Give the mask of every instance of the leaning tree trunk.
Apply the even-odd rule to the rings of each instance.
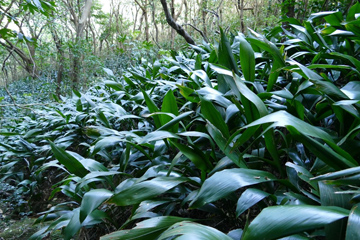
[[[192,38],[184,29],[182,26],[177,23],[176,22],[173,18],[169,10],[167,5],[166,0],[160,0],[163,7],[164,12],[168,23],[174,30],[186,40],[189,44],[196,45],[195,41]]]

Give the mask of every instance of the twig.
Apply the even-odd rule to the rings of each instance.
[[[193,25],[189,23],[186,23],[181,26],[187,25],[192,27],[193,29],[194,27],[194,30],[198,31],[202,36],[205,42],[208,43],[208,40],[206,36],[203,31],[202,31]]]

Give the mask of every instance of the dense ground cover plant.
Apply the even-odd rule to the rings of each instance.
[[[359,163],[358,151],[359,113],[359,39],[358,21],[360,6],[357,2],[344,17],[341,12],[325,12],[314,14],[302,23],[290,18],[288,29],[276,28],[263,36],[253,32],[247,37],[241,34],[228,39],[222,30],[219,43],[213,46],[209,44],[180,52],[151,63],[143,60],[140,65],[130,69],[120,76],[115,76],[110,69],[105,69],[108,75],[105,80],[85,93],[74,91],[73,98],[62,98],[56,106],[37,112],[36,118],[27,117],[15,127],[1,131],[0,152],[2,179],[18,185],[34,203],[46,176],[52,176],[53,187],[46,197],[62,199],[43,212],[38,221],[50,223],[31,239],[39,239],[57,229],[62,229],[65,239],[92,231],[106,239],[279,239],[309,239],[320,237],[331,239],[359,239],[358,185]]]

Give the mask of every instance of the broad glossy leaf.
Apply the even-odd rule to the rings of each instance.
[[[275,84],[280,74],[280,71],[283,66],[283,63],[279,61],[274,61],[272,66],[270,75],[269,76],[267,88],[267,92],[268,92],[272,91],[273,87]]]
[[[241,229],[236,229],[231,231],[227,234],[227,235],[233,239],[233,240],[237,240],[241,239],[242,233],[243,235],[243,230]]]
[[[336,13],[336,11],[321,11],[323,12],[316,13],[312,13],[308,19],[308,21],[310,21],[314,19],[324,17],[329,15],[332,14]]]
[[[110,191],[105,189],[93,189],[92,191],[86,192],[82,200],[80,208],[80,222],[82,223],[90,213],[91,213],[106,200],[112,196],[114,194]]]
[[[254,126],[267,123],[274,123],[270,126],[275,127],[283,126],[281,127],[292,126],[294,127],[298,130],[303,134],[322,139],[329,142],[333,142],[333,141],[330,135],[324,131],[301,120],[295,117],[289,113],[285,111],[278,111],[273,113],[272,113],[245,126],[244,128],[248,128]]]
[[[238,89],[242,95],[243,96],[250,102],[252,103],[251,108],[252,109],[245,109],[245,111],[250,111],[254,112],[254,111],[258,113],[258,116],[262,117],[268,114],[267,108],[266,107],[263,101],[252,91],[248,88],[243,80],[242,80],[237,76],[235,76],[234,79]]]
[[[159,236],[158,240],[171,239],[173,239],[173,237],[177,236],[176,239],[181,240],[187,240],[191,239],[202,240],[232,240],[231,238],[218,230],[214,228],[196,223],[183,221],[184,222],[180,222],[173,225]]]
[[[83,165],[80,161],[64,150],[58,147],[53,143],[50,140],[50,145],[56,159],[62,164],[66,167],[69,172],[75,174],[76,176],[83,177],[88,173],[88,171]]]
[[[235,71],[235,73],[239,75],[237,64],[234,58],[231,47],[229,41],[226,36],[223,30],[220,28],[221,35],[221,39],[219,45],[218,60],[219,64],[231,70],[231,71]]]
[[[196,70],[192,72],[194,73],[193,74],[198,77],[202,79],[207,86],[210,87],[212,86],[211,82],[208,76],[204,70]]]
[[[305,135],[299,130],[296,129],[292,126],[287,126],[287,128],[294,138],[302,143],[315,155],[325,163],[337,170],[345,168],[354,167],[359,164],[350,156],[342,156],[343,150],[332,142],[327,142],[332,148],[325,146],[317,141]],[[332,149],[333,147],[336,151],[336,152]]]
[[[356,69],[360,69],[360,61],[355,58],[355,57],[345,54],[338,52],[331,52],[330,54],[331,56],[335,56],[339,58],[347,60],[351,63],[353,64],[353,65]]]
[[[95,154],[100,151],[107,148],[117,146],[120,142],[124,142],[127,140],[123,138],[125,137],[115,136],[108,136],[110,137],[105,137],[97,142],[96,143],[93,150],[93,154]]]
[[[258,189],[253,188],[249,188],[242,193],[237,203],[236,212],[236,216],[238,217],[247,210],[254,205],[263,199],[270,195],[270,194]]]
[[[193,208],[197,208],[225,197],[240,188],[264,182],[271,181],[276,179],[272,174],[264,171],[249,169],[244,169],[239,168],[235,169],[227,169],[216,173],[207,179],[206,179],[197,195],[190,205]]]
[[[19,135],[19,133],[11,132],[6,132],[0,131],[0,135],[7,136],[14,136]],[[37,132],[39,131],[40,133],[39,129],[33,129],[38,131]],[[25,136],[24,138],[26,138]]]
[[[348,12],[346,20],[348,21],[352,21],[356,19],[356,14],[359,14],[360,12],[360,3],[358,2],[357,2],[352,6],[351,6]]]
[[[153,141],[165,140],[166,139],[171,138],[175,138],[179,139],[180,137],[173,133],[168,131],[153,131],[155,132],[151,132],[144,137],[142,139],[139,143],[140,144],[149,143]]]
[[[100,240],[144,240],[144,239],[149,240],[154,240],[158,239],[159,235],[164,231],[174,224],[178,222],[185,221],[191,221],[191,219],[169,216],[162,216],[148,219],[138,223],[136,227],[132,229],[128,230],[123,230],[112,233],[101,237]]]
[[[242,72],[246,81],[254,82],[255,80],[255,57],[254,52],[251,46],[245,39],[243,36],[237,36],[238,39],[239,37],[240,43],[240,62],[242,70]]]
[[[73,214],[69,221],[67,225],[64,229],[64,240],[70,240],[81,228],[81,224],[79,220],[80,210],[80,208],[77,208],[73,210]]]
[[[119,206],[125,206],[130,205],[137,204],[145,200],[150,199],[167,191],[171,189],[181,183],[188,181],[188,178],[174,177],[156,177],[156,178],[138,183],[136,183],[129,187],[116,194],[108,200],[109,203],[113,203]]]
[[[204,115],[205,119],[209,121],[221,131],[222,135],[226,138],[230,137],[229,136],[229,131],[228,127],[220,113],[214,106],[212,103],[204,99],[202,99],[201,102],[201,113]]]
[[[345,94],[351,99],[358,100],[360,100],[360,81],[352,81],[348,83],[342,88],[341,87],[341,91]]]
[[[355,204],[357,205],[354,205],[350,212],[346,232],[346,240],[360,239],[360,233],[359,229],[360,223],[360,204]]]
[[[283,57],[280,51],[276,46],[275,44],[269,41],[263,36],[250,29],[249,30],[253,36],[252,38],[248,38],[247,40],[252,44],[253,44],[262,49],[268,52],[273,56],[275,62],[276,60],[279,64],[279,66],[285,66],[284,58]]]
[[[107,80],[105,80],[104,83],[106,86],[111,88],[117,91],[119,91],[123,90],[123,84],[122,84],[118,82]]]
[[[230,158],[237,166],[243,168],[247,168],[247,166],[242,156],[238,150],[232,150],[232,149],[227,142],[228,142],[228,139],[223,136],[219,129],[216,128],[213,124],[208,121],[206,127],[210,135],[224,154]]]
[[[172,90],[169,90],[165,96],[163,100],[162,109],[161,107],[161,112],[167,113],[171,113],[178,117],[179,113],[177,105],[176,100]],[[161,125],[163,126],[169,122],[173,119],[169,116],[165,115],[160,115],[160,117]],[[174,133],[177,133],[178,131],[178,124],[175,124],[168,130]]]
[[[177,148],[188,158],[193,162],[195,166],[203,171],[207,172],[207,171],[212,169],[212,167],[211,163],[204,154],[203,152],[198,149],[190,147],[180,143],[174,142],[176,141],[171,141],[172,144]]]
[[[311,179],[313,181],[327,180],[331,180],[348,176],[360,173],[360,167],[355,167],[347,169],[346,169],[339,171],[331,173],[327,173],[323,175],[318,176]]]
[[[209,101],[210,100],[214,101],[221,106],[225,108],[232,104],[232,102],[227,99],[221,92],[209,87],[205,87],[195,91],[204,98]]]
[[[183,113],[177,116],[165,124],[161,126],[158,130],[158,131],[163,130],[167,130],[171,128],[175,125],[177,124],[184,119],[189,116],[193,113],[194,113],[193,111],[189,111],[184,113]]]
[[[337,194],[335,193],[341,191],[341,189],[332,185],[326,184],[322,182],[319,182],[319,187],[321,203],[322,206],[337,206],[346,209],[351,209],[350,199],[351,201],[351,195],[345,194]],[[347,222],[345,218],[340,220],[336,221],[325,226],[326,239],[330,240],[345,239],[345,231]]]
[[[150,112],[151,113],[160,112],[159,108],[157,107],[155,103],[150,97],[146,91],[142,90],[141,90],[144,96],[144,97],[146,104],[147,105]],[[156,128],[160,128],[161,126],[161,121],[159,116],[158,115],[154,115],[153,117]]]
[[[288,60],[286,61],[292,65],[295,65],[299,67],[304,74],[305,74],[308,79],[313,80],[322,80],[322,77],[315,72],[311,70],[303,65],[293,60]]]
[[[289,206],[276,206],[265,208],[251,223],[243,235],[242,240],[250,240],[261,239],[266,240],[275,239],[293,234],[323,227],[328,224],[348,216],[349,211],[345,209],[337,207],[331,207],[317,206],[303,205],[293,206],[287,205]]]

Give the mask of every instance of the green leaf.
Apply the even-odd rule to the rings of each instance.
[[[219,64],[225,67],[239,75],[239,73],[236,61],[235,61],[229,41],[221,27],[220,29],[221,39],[219,44],[218,55],[218,60]]]
[[[171,113],[178,117],[179,114],[175,96],[174,95],[172,90],[169,90],[165,96],[163,100],[162,109],[161,107],[161,112],[167,113]],[[172,119],[174,119],[167,115],[160,115],[160,117],[161,125],[163,126],[172,120]],[[177,133],[178,131],[178,124],[175,124],[168,130],[174,133]]]
[[[258,189],[253,188],[249,188],[242,193],[237,203],[236,212],[236,217],[238,217],[244,212],[251,207],[263,199],[270,195],[270,194],[265,192]]]
[[[347,226],[346,235],[346,240],[360,239],[360,233],[359,229],[360,223],[360,204],[355,204],[357,205],[354,205],[350,212],[350,213]]]
[[[77,208],[73,210],[73,214],[70,220],[64,230],[64,240],[70,240],[81,228],[81,224],[79,220],[79,216],[80,210],[81,209]]]
[[[183,113],[174,118],[165,124],[160,127],[157,131],[163,130],[167,130],[169,129],[180,122],[181,121],[192,114],[193,113],[194,113],[193,111],[189,111],[184,113]],[[178,129],[178,126],[177,127]]]
[[[245,39],[243,36],[238,36],[238,37],[240,41],[240,62],[243,74],[246,81],[253,82],[255,81],[255,55],[253,50],[251,46]]]
[[[352,56],[345,54],[337,52],[331,52],[330,54],[331,56],[335,56],[339,58],[347,60],[351,63],[353,64],[353,65],[356,69],[360,69],[360,61],[355,58]]]
[[[272,174],[264,171],[249,169],[243,169],[239,168],[237,169],[229,169],[218,172],[206,179],[197,195],[193,200],[190,205],[193,208],[198,208],[205,205],[205,204],[213,202],[226,196],[240,188],[264,182],[272,181],[276,179]]]
[[[282,126],[280,127],[292,126],[302,133],[303,134],[321,139],[328,142],[333,142],[333,141],[330,135],[324,131],[320,129],[295,117],[289,113],[285,111],[277,111],[259,119],[245,126],[244,128],[247,128],[262,124],[269,123],[274,123],[270,126],[273,127],[277,127]]]
[[[205,99],[201,99],[201,113],[204,115],[205,119],[209,121],[221,131],[222,135],[226,138],[230,137],[229,136],[229,131],[228,127],[223,118],[219,112],[213,105],[213,104]]]
[[[73,174],[80,177],[85,177],[88,172],[81,162],[70,154],[68,153],[64,150],[58,147],[52,142],[50,140],[50,145],[53,153],[56,159],[67,168],[68,171]]]
[[[272,65],[271,72],[269,76],[267,88],[267,92],[268,92],[272,91],[273,87],[275,84],[280,74],[280,71],[283,66],[283,63],[278,61],[274,61]]]
[[[232,240],[232,239],[223,233],[216,229],[211,227],[202,225],[197,223],[188,222],[182,221],[184,222],[180,222],[173,225],[159,236],[158,240],[171,239],[176,236],[180,236],[175,238],[181,240],[184,240],[188,239],[205,240]]]
[[[245,111],[257,112],[259,117],[262,117],[268,114],[268,111],[263,101],[252,91],[248,88],[243,80],[242,80],[237,76],[235,76],[234,79],[238,89],[240,91],[241,95],[245,97],[251,103],[251,109],[245,109]],[[257,117],[253,119],[254,121],[255,119],[256,121]],[[254,118],[257,115],[253,115]]]
[[[211,163],[202,151],[199,150],[173,141],[170,142],[177,148],[188,158],[193,162],[196,167],[205,172],[206,172],[212,169],[212,165]]]
[[[352,21],[356,19],[356,14],[359,14],[360,12],[360,3],[358,2],[357,2],[352,6],[351,7],[348,12],[346,20],[348,21]]]
[[[171,138],[175,138],[180,139],[180,137],[175,134],[171,132],[165,131],[153,131],[155,132],[151,132],[144,137],[142,139],[139,143],[140,144],[149,143],[153,141],[157,141],[166,139]]]
[[[146,91],[145,91],[141,89],[142,93],[143,93],[146,104],[147,105],[150,112],[151,113],[160,112],[159,108],[158,108],[154,102],[149,96]],[[153,115],[153,117],[156,128],[160,128],[161,127],[161,123],[160,116],[156,115]]]
[[[105,80],[104,83],[106,86],[111,88],[117,91],[119,91],[123,90],[124,86],[123,88],[123,84],[113,81],[107,80]]]
[[[206,86],[207,85],[209,87],[213,86],[212,85],[210,80],[208,76],[204,70],[197,70],[193,71],[193,74],[203,80]]]
[[[311,152],[325,163],[337,170],[345,168],[354,167],[358,165],[358,164],[355,160],[348,156],[344,157],[338,153],[343,153],[341,148],[340,148],[334,143],[330,142],[329,145],[337,150],[337,153],[331,148],[327,147],[315,140],[303,134],[302,129],[296,129],[292,126],[287,126],[287,128],[294,138],[299,141],[303,143]]]
[[[343,190],[333,185],[326,184],[322,182],[319,182],[319,187],[321,203],[322,206],[335,206],[340,207],[346,209],[351,209],[350,199],[351,201],[351,196],[347,194],[337,194],[335,193]],[[344,239],[345,237],[345,231],[347,222],[345,218],[340,220],[336,221],[325,226],[325,232],[327,240],[331,240]]]
[[[0,132],[0,135],[7,136],[14,136],[19,135],[19,133],[11,132]],[[35,129],[38,130],[39,132],[39,129]]]
[[[304,205],[292,206],[275,206],[266,208],[254,219],[246,230],[243,235],[242,240],[248,240],[261,239],[266,240],[275,239],[293,234],[323,227],[328,224],[348,216],[349,212],[348,210],[337,207],[332,207],[316,206]]]
[[[145,200],[150,199],[167,191],[171,189],[179,184],[189,180],[187,178],[175,177],[156,177],[156,178],[138,183],[136,183],[122,191],[113,195],[108,201],[109,203],[113,203],[119,206],[125,206],[130,205],[137,204]]]
[[[101,111],[100,110],[97,114],[97,117],[104,126],[108,128],[111,128],[111,126],[107,118],[103,112]]]
[[[250,43],[255,45],[260,48],[266,51],[271,54],[274,59],[275,62],[276,60],[279,64],[277,65],[282,67],[285,66],[285,62],[281,52],[280,51],[276,46],[275,44],[269,41],[263,36],[250,29],[249,29],[251,33],[253,36],[252,37],[247,39]]]
[[[144,239],[149,240],[156,240],[163,231],[167,229],[174,224],[178,222],[187,221],[191,221],[191,219],[177,217],[169,216],[162,216],[148,219],[138,223],[135,228],[128,230],[123,230],[112,233],[101,237],[100,240],[144,240]]]
[[[339,171],[331,173],[327,173],[323,175],[318,176],[311,179],[313,181],[330,180],[345,177],[350,175],[359,174],[360,172],[360,167],[354,167],[352,168],[346,169]]]
[[[218,146],[224,153],[224,154],[228,157],[239,167],[243,168],[247,168],[247,166],[242,156],[238,150],[233,151],[229,145],[227,143],[228,139],[223,136],[219,129],[218,129],[212,124],[208,121],[206,127],[209,133]]]
[[[308,19],[308,21],[310,21],[314,19],[324,17],[329,15],[332,14],[336,13],[336,11],[325,11],[317,13],[312,13]]]
[[[105,189],[93,189],[92,191],[86,192],[82,200],[80,208],[80,222],[82,223],[90,213],[91,213],[106,200],[112,196],[114,194],[110,191]]]

